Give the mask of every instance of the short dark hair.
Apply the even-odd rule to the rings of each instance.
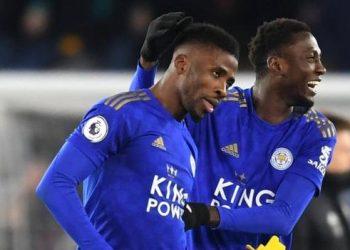
[[[238,61],[239,57],[239,44],[235,37],[223,29],[217,26],[211,24],[205,23],[193,23],[186,27],[182,34],[177,37],[174,42],[173,47],[174,48],[186,43],[195,42],[206,45],[212,45],[221,49],[235,56]]]
[[[324,113],[324,114],[334,125],[337,131],[344,130],[350,130],[350,121],[338,115],[331,113]]]
[[[259,75],[263,75],[267,70],[267,64],[266,62],[268,57],[271,52],[277,52],[282,46],[292,44],[294,41],[296,33],[307,32],[311,32],[310,27],[306,23],[293,19],[283,18],[279,18],[269,22],[265,22],[260,26],[258,28],[256,35],[252,39],[248,46],[249,48],[249,58],[251,63],[254,68],[255,72]]]

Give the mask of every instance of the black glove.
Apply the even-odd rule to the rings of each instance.
[[[209,209],[207,205],[203,203],[186,203],[184,208],[184,212],[182,216],[182,220],[184,221],[185,225],[185,231],[189,230],[190,229],[198,227],[202,225],[209,225],[210,216],[209,211]]]
[[[141,49],[141,55],[146,61],[153,62],[158,60],[163,53],[167,50],[178,35],[183,31],[185,27],[192,23],[192,17],[186,15],[182,12],[172,12],[163,15],[153,20],[149,25],[145,40]]]

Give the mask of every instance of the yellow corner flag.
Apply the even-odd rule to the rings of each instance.
[[[280,242],[278,237],[276,236],[272,236],[268,242],[265,246],[261,244],[262,245],[259,245],[257,249],[254,249],[251,245],[247,245],[246,248],[246,250],[286,250],[286,247]]]

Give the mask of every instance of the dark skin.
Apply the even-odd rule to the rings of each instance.
[[[285,120],[292,112],[293,106],[303,106],[312,107],[314,102],[313,98],[316,94],[315,87],[321,80],[321,76],[327,72],[321,61],[321,52],[316,40],[311,33],[299,33],[294,36],[294,41],[289,45],[282,47],[278,53],[270,55],[267,60],[267,73],[262,76],[257,76],[255,84],[253,88],[253,99],[256,112],[259,117],[272,124],[278,124]],[[220,224],[220,217],[217,209],[213,206],[209,206],[209,226],[216,227]],[[248,246],[247,249],[254,249]]]
[[[260,118],[272,124],[278,124],[285,120],[292,112],[292,106],[301,106],[312,107],[314,102],[313,98],[316,94],[315,89],[316,85],[321,81],[321,76],[327,72],[321,61],[321,52],[316,40],[312,34],[307,32],[294,34],[294,42],[281,48],[278,54],[271,54],[267,60],[267,73],[262,76],[257,76],[256,82],[253,88],[253,95],[256,112]]]
[[[284,46],[276,53],[271,53],[267,60],[267,71],[263,76],[257,75],[255,84],[253,88],[253,96],[255,109],[258,116],[262,119],[271,124],[277,124],[282,122],[289,117],[293,110],[293,106],[302,106],[311,107],[314,102],[313,98],[316,94],[315,87],[321,80],[321,76],[327,72],[321,61],[321,51],[314,36],[311,33],[305,32],[294,34],[292,43]],[[220,223],[220,218],[217,209],[209,205],[209,226],[215,227]],[[141,65],[146,69],[153,67],[157,62],[147,62],[140,58]]]
[[[313,98],[316,94],[315,87],[321,80],[321,76],[327,72],[321,61],[321,52],[316,40],[312,34],[304,32],[295,35],[292,43],[281,48],[278,54],[273,54],[268,57],[267,62],[267,73],[262,76],[257,76],[255,84],[253,88],[253,99],[256,112],[259,117],[272,124],[277,124],[283,122],[292,112],[293,106],[303,106],[312,107],[314,102]],[[209,210],[209,222],[208,226],[213,227],[217,227],[220,222],[220,217],[217,209],[212,206],[208,206]],[[248,246],[247,249],[253,249]]]
[[[195,120],[200,120],[205,114],[213,111],[222,98],[226,97],[228,87],[232,85],[234,81],[234,77],[238,67],[238,63],[235,57],[229,53],[215,47],[201,44],[191,43],[182,45],[175,49],[171,63],[161,80],[156,83],[151,89],[153,93],[160,101],[165,108],[173,115],[176,120],[183,120],[185,116],[188,112]]]
[[[259,117],[272,124],[277,124],[285,120],[292,112],[292,107],[299,105],[311,107],[313,104],[313,98],[315,94],[312,90],[315,84],[310,84],[311,90],[308,86],[308,82],[313,81],[320,82],[322,75],[327,72],[321,61],[321,51],[314,36],[311,33],[305,32],[295,34],[293,42],[281,48],[278,54],[272,53],[267,60],[267,73],[262,76],[257,76],[255,85],[253,88],[253,95],[256,112]],[[157,62],[149,62],[140,57],[140,62],[144,69],[149,69],[154,66]]]
[[[235,80],[235,75],[238,69],[238,61],[233,55],[214,46],[206,45],[195,43],[181,45],[175,49],[172,60],[169,67],[162,78],[151,89],[152,92],[167,110],[179,121],[183,119],[188,112],[194,120],[198,121],[207,113],[211,113],[219,103],[227,94],[227,89],[232,86]],[[209,224],[214,227],[217,226],[220,220],[218,210],[214,207],[209,207]],[[154,66],[157,62],[148,62],[141,58],[140,63],[144,69],[149,69]]]

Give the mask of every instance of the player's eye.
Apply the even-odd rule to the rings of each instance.
[[[217,79],[218,78],[220,77],[220,73],[217,71],[213,71],[213,77]]]
[[[309,56],[308,58],[307,56],[307,61],[311,63],[315,62],[315,56]]]

